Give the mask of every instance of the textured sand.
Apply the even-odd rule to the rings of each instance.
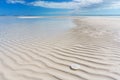
[[[73,28],[69,30],[69,31],[51,39],[46,40],[32,39],[31,35],[31,40],[27,41],[21,40],[22,41],[6,39],[4,40],[0,40],[0,80],[120,80],[120,37],[120,32],[119,34],[120,28],[120,18],[104,17],[83,17],[79,18],[73,20],[76,25],[77,26]],[[71,64],[79,64],[81,69],[77,70],[71,70],[70,67]]]

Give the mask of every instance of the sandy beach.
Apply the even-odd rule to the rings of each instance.
[[[37,21],[33,23],[33,20],[29,20],[30,22],[30,26],[23,21],[29,21],[27,20],[18,20],[18,22],[20,21],[22,22],[18,25],[16,20],[16,24],[7,23],[4,28],[4,23],[0,22],[0,80],[120,80],[120,17],[94,17],[90,16],[92,17],[72,17],[68,19],[63,17],[58,22],[54,22],[58,20],[55,20],[49,19],[50,23],[44,23],[47,19],[41,19],[44,20],[43,22],[38,20]],[[80,65],[80,69],[74,70],[70,69],[70,64],[76,64]],[[46,26],[48,27],[44,28],[40,26]],[[1,19],[0,19],[1,22],[3,20]],[[15,26],[13,27],[10,26]]]

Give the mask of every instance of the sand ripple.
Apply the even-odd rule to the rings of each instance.
[[[103,33],[100,37],[94,37],[87,35],[91,33],[86,33],[79,30],[80,25],[84,24],[84,26],[89,26],[90,30],[94,27],[87,25],[83,22],[85,21],[77,20],[77,24],[80,24],[78,28],[72,30],[64,35],[59,37],[59,38],[49,41],[41,41],[37,40],[35,41],[29,42],[10,40],[5,40],[0,42],[0,80],[119,80],[120,78],[120,68],[119,70],[120,64],[120,54],[118,43],[111,39],[112,38],[111,36],[107,37],[105,36],[109,34],[107,34]],[[70,69],[69,66],[75,63],[80,65],[80,69],[75,71]],[[97,34],[99,33],[95,33],[93,34]],[[82,30],[84,30],[83,27]],[[85,29],[86,30],[89,28]]]

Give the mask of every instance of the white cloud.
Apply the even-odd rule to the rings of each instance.
[[[70,2],[54,2],[44,1],[38,0],[40,1],[36,1],[29,4],[35,6],[39,6],[49,8],[59,8],[70,9],[74,9],[88,6],[93,4],[97,4],[103,2],[103,0],[74,0]]]
[[[70,2],[60,2],[62,3],[55,2],[41,1],[37,1],[35,2],[29,3],[34,6],[38,6],[50,8],[60,8],[71,9],[77,7],[76,4],[78,3]]]
[[[120,1],[113,1],[112,3],[106,6],[105,5],[105,9],[120,9]]]
[[[29,5],[33,6],[37,6],[49,8],[53,8],[66,9],[70,9],[79,10],[84,7],[89,7],[95,4],[95,5],[100,4],[102,4],[102,6],[98,6],[100,10],[101,9],[120,9],[120,0],[108,0],[110,1],[106,0],[74,0],[67,2],[56,2],[52,1],[38,0],[30,2],[28,2],[25,0],[7,0],[8,3],[13,3],[13,4],[17,3]],[[96,6],[95,9],[97,9]]]
[[[12,4],[17,3],[21,3],[22,4],[26,2],[23,0],[7,0],[7,3],[14,3]]]
[[[82,3],[87,4],[95,4],[103,2],[103,0],[73,0],[73,1]]]

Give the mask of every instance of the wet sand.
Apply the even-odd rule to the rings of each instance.
[[[31,36],[27,34],[20,39],[18,35],[16,34],[18,37],[13,38],[7,37],[2,37],[7,35],[8,33],[2,34],[1,32],[0,47],[0,80],[119,80],[120,78],[120,25],[120,18],[108,17],[82,17],[76,18],[72,17],[75,25],[72,27],[52,37],[52,35],[47,38],[41,38],[42,33],[38,33],[41,34],[36,36],[33,35]],[[80,65],[80,69],[76,70],[69,69],[71,64],[78,64]],[[28,38],[22,38],[24,37],[30,37]],[[23,35],[25,34],[20,33]]]

